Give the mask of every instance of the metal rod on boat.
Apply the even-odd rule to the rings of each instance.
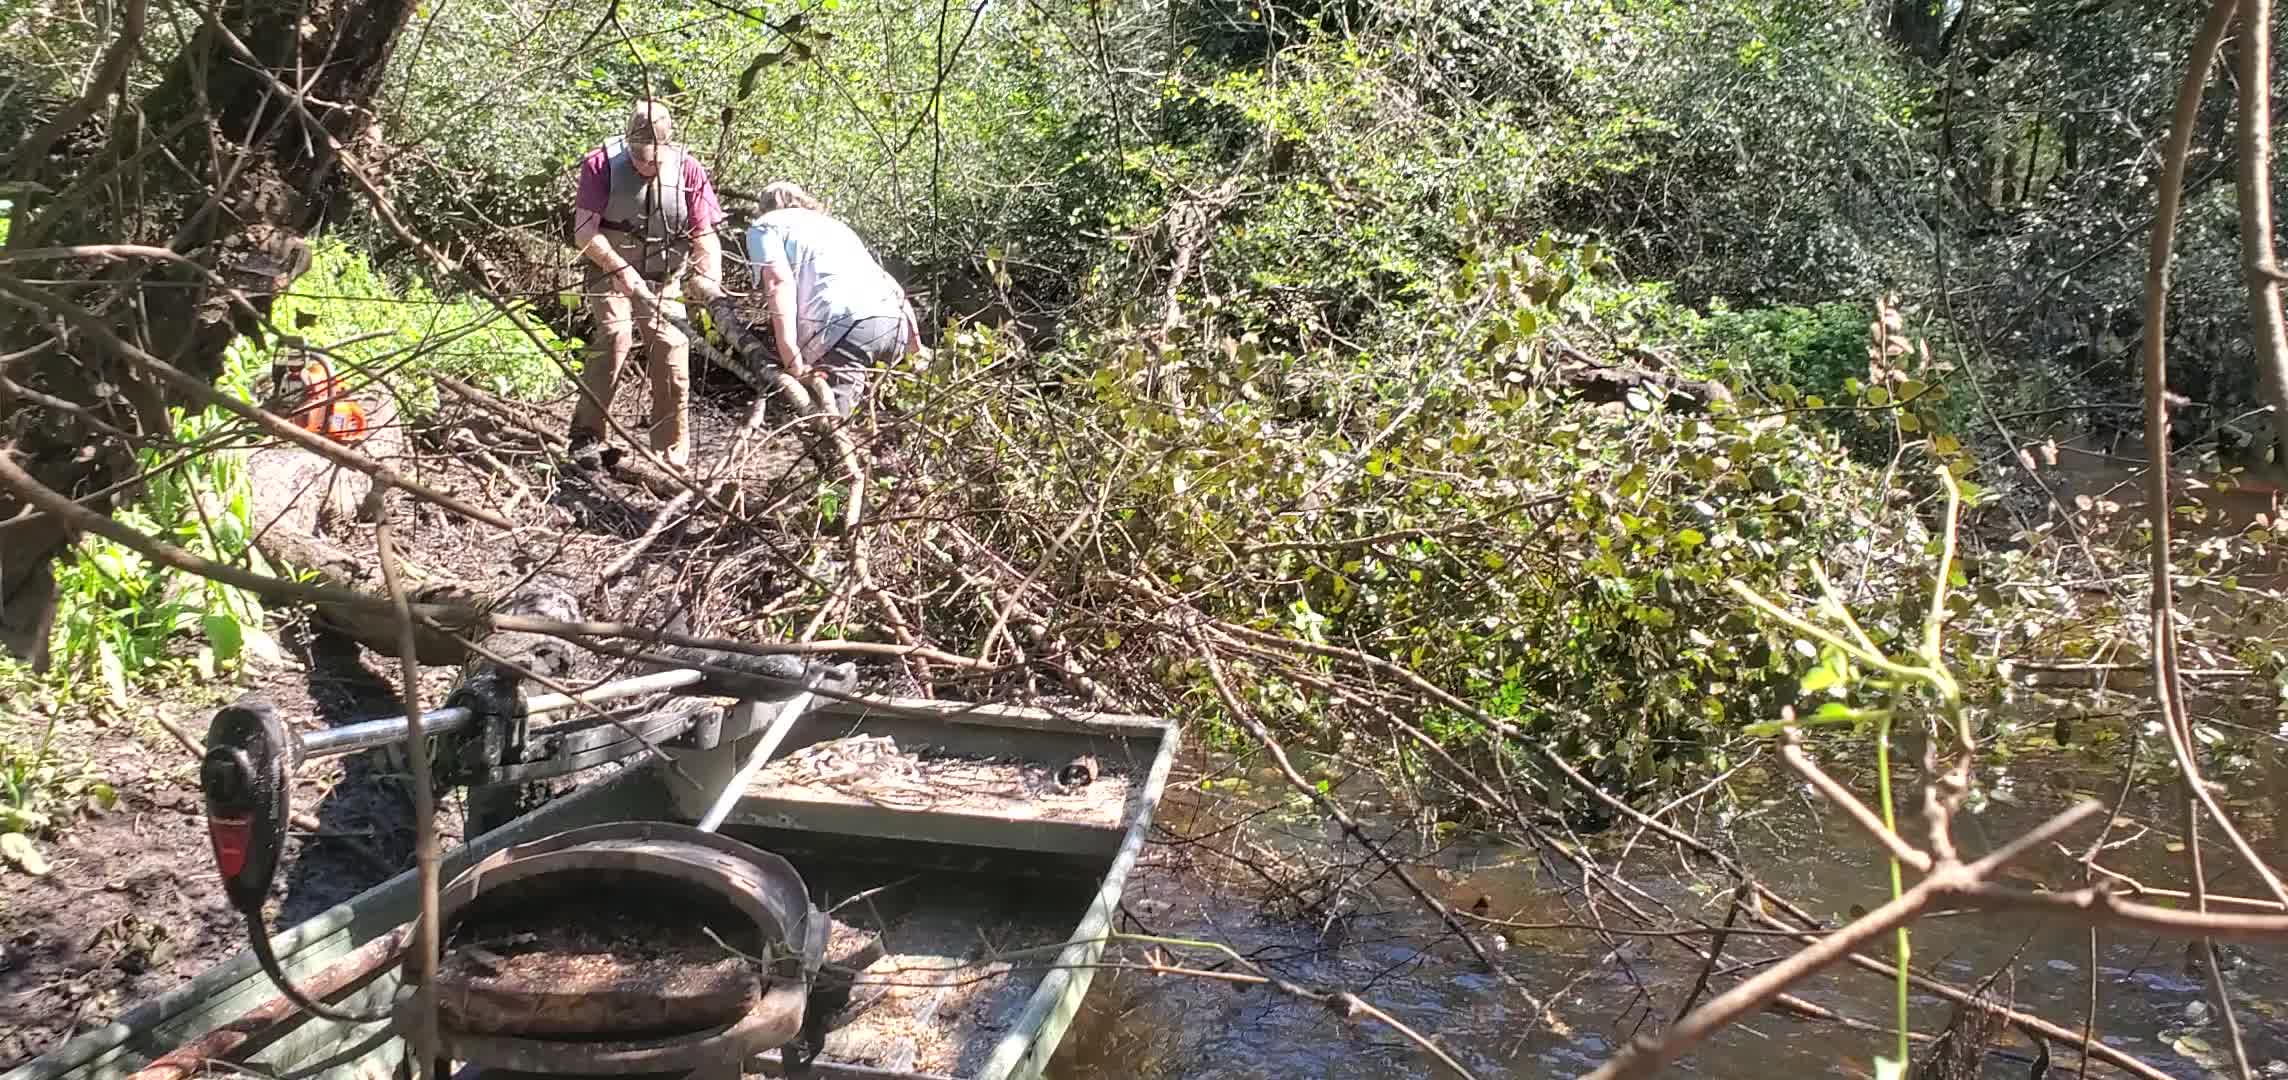
[[[538,716],[567,709],[577,704],[590,704],[676,689],[696,684],[707,678],[705,672],[687,668],[663,671],[603,684],[577,694],[544,694],[528,698],[525,712],[527,716]]]
[[[300,757],[305,760],[351,753],[404,741],[410,730],[406,716],[398,716],[355,722],[300,736]],[[425,734],[438,735],[456,732],[466,727],[474,717],[470,709],[458,707],[434,709],[422,713]]]
[[[735,805],[753,776],[769,759],[786,737],[794,723],[807,709],[813,698],[811,691],[806,689],[782,704],[778,712],[752,753],[738,771],[727,783],[715,802],[695,825],[700,831],[713,832],[717,830]]]
[[[532,717],[563,711],[579,704],[594,704],[681,688],[703,682],[706,674],[696,669],[674,669],[608,682],[575,694],[541,694],[526,700],[525,716]],[[346,754],[400,742],[407,738],[411,726],[403,715],[351,723],[300,736],[300,757],[304,760]],[[423,713],[424,734],[437,735],[458,732],[470,725],[474,714],[465,707],[446,707]]]

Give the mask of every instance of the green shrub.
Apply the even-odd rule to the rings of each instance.
[[[521,328],[480,298],[440,295],[416,276],[394,277],[376,271],[367,258],[336,239],[315,241],[311,268],[274,306],[273,321],[307,337],[310,343],[349,342],[331,350],[341,356],[350,385],[362,393],[387,393],[417,416],[435,407],[435,377],[454,376],[503,394],[527,398],[550,396],[567,384],[561,360],[574,360],[578,345],[560,338],[526,314]],[[264,352],[266,347],[242,340],[236,348]]]
[[[174,645],[177,635],[195,633],[205,640],[188,658],[207,679],[237,664],[249,650],[273,655],[277,649],[264,629],[264,610],[259,598],[245,590],[163,567],[106,538],[86,537],[55,563],[59,600],[53,648],[56,682],[67,691],[80,680],[93,678],[116,702],[125,703],[130,684],[183,658]],[[139,460],[148,477],[140,501],[115,513],[118,522],[212,560],[267,569],[251,543],[256,524],[239,445],[244,445],[235,419],[215,408],[193,414],[171,410],[176,438],[197,450],[184,455],[145,451]],[[252,348],[238,348],[219,386],[243,399],[252,397],[248,384],[259,362]]]
[[[1723,406],[1697,417],[1645,397],[1601,409],[1578,401],[1551,379],[1552,342],[1645,341],[1689,320],[1657,288],[1620,281],[1592,244],[1544,235],[1513,244],[1466,213],[1449,221],[1458,255],[1420,261],[1420,287],[1376,305],[1356,353],[1267,343],[1300,338],[1291,325],[1213,342],[1185,336],[1159,354],[1115,330],[1043,361],[1072,375],[1053,400],[982,384],[1005,350],[993,334],[958,336],[920,378],[911,402],[939,406],[923,423],[946,433],[945,454],[927,472],[968,478],[948,492],[957,519],[1065,520],[1091,506],[1111,507],[1091,557],[1182,594],[1213,617],[1308,643],[1343,645],[1399,661],[1552,744],[1615,788],[1678,778],[1700,765],[1740,724],[1772,715],[1792,698],[1801,657],[1743,617],[1728,581],[1785,591],[1807,584],[1813,559],[1863,533],[1867,502],[1807,495],[1875,487],[1821,426],[1749,417]],[[1304,739],[1339,739],[1341,707],[1274,677],[1250,684],[1261,714]],[[1506,758],[1516,751],[1465,717],[1429,715],[1422,722],[1453,750]],[[1203,675],[1178,661],[1158,672],[1175,687],[1195,686]],[[1214,714],[1213,694],[1196,693],[1167,707]],[[1026,461],[1013,476],[965,462]],[[1022,565],[1054,555],[1020,547],[1010,558]],[[1260,297],[1236,284],[1225,311]],[[938,625],[959,625],[966,612],[943,611]],[[1112,633],[1099,648],[1117,654],[1123,637]]]
[[[1791,385],[1802,393],[1840,402],[1848,395],[1847,383],[1866,378],[1868,371],[1868,328],[1874,312],[1869,303],[1828,302],[1809,307],[1789,306],[1730,311],[1717,302],[1693,327],[1695,347],[1706,355],[1730,359],[1762,386]]]
[[[32,874],[46,873],[47,863],[36,842],[57,833],[83,812],[101,812],[117,805],[118,793],[102,770],[84,755],[76,760],[56,746],[57,713],[47,706],[36,676],[14,662],[0,656],[0,871],[12,866]]]

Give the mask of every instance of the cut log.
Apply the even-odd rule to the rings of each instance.
[[[1639,368],[1625,367],[1568,365],[1559,370],[1560,381],[1580,399],[1598,403],[1626,401],[1632,392],[1651,390],[1663,393],[1672,407],[1695,412],[1703,410],[1713,401],[1732,399],[1729,390],[1718,383],[1689,379]]]
[[[354,520],[371,487],[371,479],[300,448],[279,445],[255,450],[246,456],[245,467],[251,482],[251,497],[257,532],[315,536],[338,532]]]
[[[252,452],[245,458],[255,514],[254,546],[272,566],[312,573],[328,585],[378,596],[385,595],[375,554],[346,546],[333,538],[357,515],[371,480],[297,448],[275,447]],[[356,610],[318,604],[313,612],[321,626],[384,654],[396,655],[398,645],[395,623]],[[455,582],[428,580],[408,566],[410,600],[417,602],[472,604],[481,598],[477,590]],[[416,631],[417,658],[426,665],[456,664],[467,657],[466,649],[451,634],[424,627]]]
[[[1732,400],[1730,389],[1717,382],[1692,379],[1644,366],[1603,362],[1562,338],[1551,337],[1549,355],[1555,362],[1557,381],[1578,399],[1596,403],[1625,402],[1631,393],[1651,390],[1665,395],[1671,407],[1690,412],[1703,411],[1713,402]],[[1633,355],[1650,363],[1666,363],[1668,359],[1648,350],[1635,350]]]
[[[521,631],[504,631],[487,636],[481,642],[485,655],[472,656],[463,667],[464,682],[486,679],[523,680],[529,674],[555,680],[571,675],[578,653],[572,645],[556,637]],[[530,583],[495,607],[496,613],[528,616],[570,623],[582,620],[577,603],[568,592],[551,585]]]

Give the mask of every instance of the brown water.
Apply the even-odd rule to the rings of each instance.
[[[1363,857],[1263,775],[1244,793],[1202,793],[1195,782],[1162,809],[1169,836],[1202,839],[1154,846],[1127,894],[1132,930],[1222,942],[1298,984],[1353,991],[1430,1035],[1480,1076],[1572,1076],[1593,1067],[1647,1020],[1667,1022],[1700,972],[1699,960],[1646,938],[1625,939],[1618,952],[1590,933],[1568,930],[1517,932],[1497,962],[1551,1009],[1541,1017],[1390,882],[1365,883],[1348,894],[1341,918],[1297,917],[1254,868],[1273,860],[1363,864]],[[1192,978],[1104,970],[1050,1074],[1063,1080],[1124,1077],[1242,1078],[1435,1076],[1443,1072],[1392,1032],[1268,990]],[[1850,824],[1791,783],[1750,775],[1686,820],[1702,836],[1738,853],[1774,887],[1836,923],[1889,897],[1886,865]],[[2224,1075],[2226,1044],[2183,944],[2109,931],[2096,942],[2096,1026],[2101,1040],[2178,1077]],[[2020,1007],[2077,1029],[2092,991],[2089,932],[2033,919],[1976,914],[1926,919],[1912,936],[1916,968],[1961,986],[1998,972]],[[2111,801],[2121,789],[2122,742],[2100,749],[2031,749],[1981,768],[1982,797],[1955,829],[1966,856],[1990,849],[2083,795]],[[1704,1077],[1867,1076],[1890,1036],[1767,1012],[1726,1031],[1674,1071]],[[1490,915],[1526,922],[1581,921],[1579,899],[1523,852],[1475,839],[1420,857],[1423,880],[1463,907],[1484,898]],[[2151,886],[2182,888],[2181,789],[2172,782],[2162,747],[2149,742],[2114,835],[2135,838],[2103,861]],[[2278,949],[2248,947],[2228,959],[2227,975],[2253,1064],[2288,1076],[2288,965]],[[1628,878],[1655,899],[1721,923],[1730,885],[1663,846],[1638,842],[1624,861]],[[2269,749],[2241,755],[2239,769],[2217,777],[2259,849],[2274,859],[2288,855],[2274,825],[2288,793],[2288,762]],[[1797,994],[1837,1012],[1888,1028],[1893,990],[1888,978],[1846,968],[1798,986]],[[2019,885],[2078,885],[2078,863],[2052,850],[2012,871]],[[1988,1060],[1987,1077],[2028,1077],[2034,1048],[2007,1033]],[[1952,1003],[1917,992],[1910,1001],[1915,1031],[1934,1034],[1947,1025]],[[1837,743],[1820,754],[1863,795],[1874,782],[1843,765],[1867,748]],[[1762,942],[1735,935],[1727,961],[1776,956]],[[2218,873],[2219,892],[2254,893],[2246,872]],[[1617,829],[1594,840],[1610,862],[1631,839]],[[2073,1076],[2074,1052],[2060,1045],[2050,1077]],[[2230,865],[2211,837],[2210,867]]]

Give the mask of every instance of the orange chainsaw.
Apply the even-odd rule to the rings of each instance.
[[[349,395],[346,387],[323,358],[312,354],[300,355],[273,363],[271,373],[275,394],[274,399],[298,427],[346,443],[356,443],[367,433],[367,418],[362,406]]]

